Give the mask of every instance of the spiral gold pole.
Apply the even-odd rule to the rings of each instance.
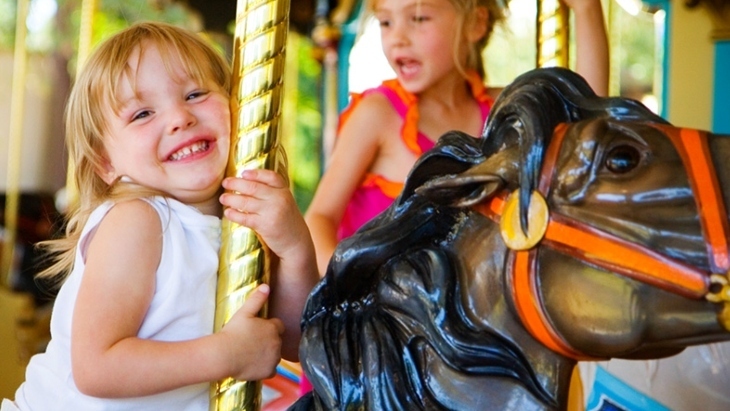
[[[3,286],[10,286],[10,277],[13,265],[14,255],[14,247],[16,242],[20,191],[20,160],[22,153],[22,133],[24,113],[26,77],[27,72],[26,23],[29,5],[29,0],[18,0],[17,5],[15,45],[14,49],[10,117],[10,126],[8,144],[8,152],[6,199],[4,214],[4,235],[2,239],[3,248],[0,262],[2,267],[0,280]]]
[[[238,0],[235,26],[231,107],[232,124],[231,149],[227,176],[239,175],[246,169],[269,169],[279,171],[286,177],[286,160],[279,141],[283,95],[283,80],[289,6],[289,0]],[[268,282],[269,270],[269,251],[251,230],[224,219],[216,302],[215,331],[219,330],[241,306],[251,291],[263,282]],[[228,411],[239,410],[252,411],[261,409],[261,382],[237,381],[229,378],[212,384],[210,409],[216,411]]]
[[[537,0],[537,27],[536,31],[537,51],[537,67],[555,67],[553,66],[565,67],[569,67],[569,8],[558,0]]]
[[[93,35],[93,19],[96,8],[96,0],[82,0],[81,7],[81,14],[79,32],[78,47],[76,63],[76,73],[79,73],[86,59],[90,53]],[[68,157],[67,164],[66,191],[66,197],[68,206],[75,203],[78,197],[78,191],[75,183],[74,174],[75,167],[72,159]]]

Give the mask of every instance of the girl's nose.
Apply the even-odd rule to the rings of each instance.
[[[408,37],[407,32],[406,25],[402,24],[391,23],[391,26],[388,30],[387,34],[384,36],[383,41],[387,44],[391,46],[402,46],[408,44]]]
[[[181,131],[185,130],[190,127],[196,124],[196,118],[185,106],[180,105],[173,108],[170,117],[170,122],[168,128],[170,134]]]

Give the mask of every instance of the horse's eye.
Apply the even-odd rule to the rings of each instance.
[[[612,148],[607,155],[605,161],[605,165],[608,170],[614,173],[623,174],[631,171],[638,166],[640,159],[640,154],[636,147],[628,145],[622,145]]]

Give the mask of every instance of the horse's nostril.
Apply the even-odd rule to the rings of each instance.
[[[711,283],[708,291],[711,294],[717,294],[721,292],[723,287],[723,285],[718,283]]]
[[[636,168],[640,162],[641,156],[637,148],[629,145],[621,145],[623,146],[618,146],[611,149],[606,156],[606,159],[604,163],[607,169],[613,173],[622,174],[629,172]]]

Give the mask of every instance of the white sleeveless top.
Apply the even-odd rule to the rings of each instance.
[[[156,289],[148,311],[139,330],[138,337],[151,340],[174,341],[193,339],[212,333],[215,309],[216,274],[218,269],[218,253],[220,245],[220,218],[203,215],[196,209],[172,199],[157,197],[147,200],[159,213],[163,231],[162,256],[156,275]],[[45,353],[34,355],[26,369],[26,380],[16,392],[15,403],[20,410],[40,411],[161,410],[209,410],[209,383],[190,386],[159,394],[137,398],[109,399],[93,398],[80,393],[73,380],[70,353],[71,321],[75,302],[84,270],[89,236],[113,205],[107,202],[93,211],[84,229],[76,253],[75,266],[61,288],[54,304],[51,321],[51,340]]]

